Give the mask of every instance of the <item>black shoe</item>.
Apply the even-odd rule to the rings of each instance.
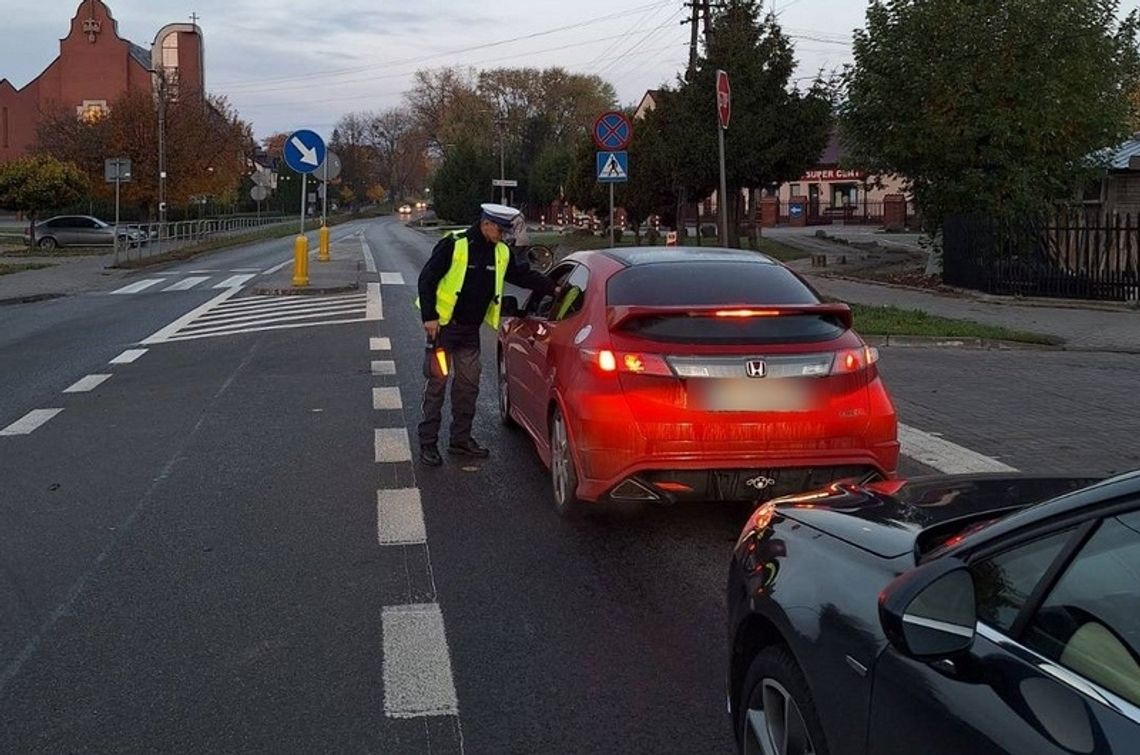
[[[474,440],[470,439],[449,444],[448,451],[450,454],[463,455],[480,458],[489,458],[490,452],[487,448],[483,447]]]
[[[420,455],[421,462],[429,466],[437,467],[442,465],[443,460],[435,444],[427,444],[421,446]]]

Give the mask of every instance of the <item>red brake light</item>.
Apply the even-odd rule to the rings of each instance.
[[[878,348],[864,346],[858,349],[846,350],[837,353],[832,369],[832,375],[856,373],[876,363],[879,358]]]
[[[728,318],[741,318],[764,317],[779,316],[779,311],[767,310],[741,309],[732,309],[730,310],[719,310],[715,312],[715,317]]]
[[[593,365],[603,373],[608,374],[617,372],[672,377],[674,373],[664,359],[659,355],[628,352],[615,352],[609,349],[598,350],[586,349],[580,352],[582,359]]]

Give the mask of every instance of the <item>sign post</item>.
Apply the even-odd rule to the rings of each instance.
[[[105,160],[105,181],[115,183],[115,216],[113,250],[116,265],[119,260],[120,232],[120,206],[121,186],[122,182],[131,180],[131,160],[127,158],[111,158]]]
[[[719,125],[718,130],[719,158],[719,190],[718,203],[721,246],[729,246],[729,234],[727,208],[729,200],[726,183],[725,150],[725,133],[728,127],[731,115],[731,90],[728,73],[722,70],[717,70],[716,87]]]
[[[302,175],[301,198],[301,215],[300,232],[294,243],[294,260],[293,283],[294,287],[303,287],[308,285],[308,240],[305,234],[305,226],[308,197],[307,192],[307,177],[325,162],[327,155],[325,143],[319,135],[309,130],[297,130],[287,140],[284,147],[284,159],[291,169]]]
[[[624,151],[629,145],[632,139],[633,130],[631,120],[623,113],[612,110],[601,115],[594,124],[593,135],[595,145],[601,150],[597,154],[597,181],[609,184],[609,233],[611,246],[615,245],[615,222],[614,184],[628,181],[628,153]]]

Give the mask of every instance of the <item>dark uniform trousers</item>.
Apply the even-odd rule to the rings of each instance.
[[[447,353],[449,367],[447,376],[442,376],[434,373],[428,380],[424,392],[422,407],[423,419],[418,428],[420,445],[429,445],[437,443],[441,426],[448,378],[452,376],[451,402],[452,420],[449,440],[451,444],[462,443],[470,439],[479,390],[481,371],[480,340],[480,325],[464,325],[453,322],[440,328],[436,343]]]

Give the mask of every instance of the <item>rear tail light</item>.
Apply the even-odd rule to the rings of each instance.
[[[667,377],[673,377],[674,373],[661,355],[633,352],[620,352],[607,349],[596,350],[590,349],[585,349],[580,352],[582,359],[593,366],[602,373],[611,374],[619,372],[633,374],[653,375]]]
[[[879,360],[878,348],[864,346],[857,349],[842,350],[836,354],[832,367],[831,374],[836,375],[853,374],[868,368]]]

